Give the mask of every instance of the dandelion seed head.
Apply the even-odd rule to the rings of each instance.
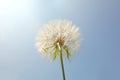
[[[79,28],[74,25],[71,21],[65,20],[55,20],[48,22],[49,23],[43,25],[38,34],[36,40],[36,46],[39,52],[46,56],[53,56],[54,50],[55,52],[56,45],[58,45],[59,43],[60,47],[61,48],[65,46],[67,46],[68,49],[70,54],[73,54],[79,47],[81,39],[81,34],[80,36]]]

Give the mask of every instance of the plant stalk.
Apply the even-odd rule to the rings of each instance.
[[[63,80],[66,80],[65,77],[64,65],[63,61],[62,50],[61,48],[60,53],[60,60],[62,71]]]

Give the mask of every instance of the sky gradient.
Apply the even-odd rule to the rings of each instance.
[[[51,20],[58,19],[67,19],[73,21],[74,24],[79,27],[84,40],[82,42],[80,49],[76,54],[71,57],[71,62],[67,61],[69,60],[64,60],[65,62],[66,80],[120,80],[120,1],[118,0],[0,0],[0,80],[62,80],[60,62],[58,58],[55,62],[49,62],[47,58],[45,58],[39,54],[36,49],[35,44],[35,38],[37,33],[40,26],[47,22]]]

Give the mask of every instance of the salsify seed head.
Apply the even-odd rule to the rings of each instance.
[[[48,24],[43,25],[38,34],[36,38],[36,44],[38,51],[42,54],[48,56],[52,56],[50,57],[54,56],[55,59],[58,54],[59,56],[59,52],[62,48],[62,51],[64,54],[65,55],[68,57],[76,51],[79,47],[81,39],[81,35],[80,34],[78,26],[77,28],[74,24],[73,25],[71,21],[65,20],[54,20],[47,23]]]

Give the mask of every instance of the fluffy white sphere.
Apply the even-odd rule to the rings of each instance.
[[[72,24],[72,22],[67,20],[54,20],[47,23],[48,24],[43,25],[38,34],[36,40],[37,38],[36,44],[38,51],[44,55],[49,56],[53,56],[56,49],[57,44],[60,51],[60,48],[64,50],[62,50],[64,54],[67,51],[69,51],[69,55],[73,54],[79,47],[81,39],[81,34],[80,36],[79,28]]]

